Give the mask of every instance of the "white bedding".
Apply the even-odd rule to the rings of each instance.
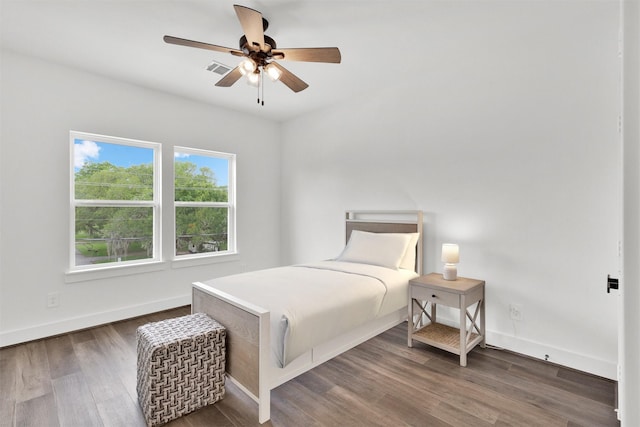
[[[408,280],[418,276],[415,272],[401,269],[397,270],[373,265],[335,261],[322,261],[314,263],[269,269],[208,280],[205,284],[269,310],[271,314],[271,348],[278,365],[282,367],[311,348],[329,339],[371,320],[386,315],[407,305]]]

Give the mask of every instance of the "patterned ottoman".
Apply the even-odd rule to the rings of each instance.
[[[226,332],[223,326],[203,313],[194,314],[147,324],[137,328],[137,387],[138,399],[148,426],[158,426],[223,398],[225,393],[225,344]]]

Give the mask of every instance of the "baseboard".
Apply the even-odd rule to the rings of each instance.
[[[36,325],[25,328],[0,332],[0,348],[17,344],[97,326],[116,321],[123,320],[156,312],[191,304],[191,294],[181,296],[137,305],[123,307],[119,309],[70,318],[50,323]]]
[[[527,356],[592,374],[617,381],[617,362],[598,359],[564,349],[496,332],[487,331],[487,344]]]

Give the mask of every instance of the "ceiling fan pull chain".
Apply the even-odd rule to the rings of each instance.
[[[264,106],[264,71],[261,67],[260,76],[261,94],[261,96],[262,100],[261,105]]]

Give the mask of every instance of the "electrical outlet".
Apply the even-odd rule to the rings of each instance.
[[[522,319],[522,309],[521,305],[517,304],[510,304],[509,307],[509,311],[510,317],[512,320],[521,321]]]
[[[59,306],[59,293],[57,292],[52,292],[47,294],[47,308],[54,308]]]

